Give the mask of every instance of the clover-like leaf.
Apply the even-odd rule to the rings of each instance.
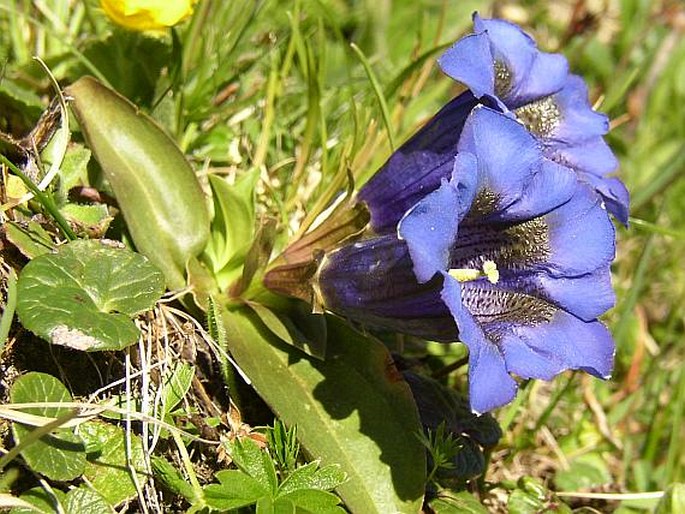
[[[53,480],[66,481],[79,477],[84,471],[86,459],[84,442],[69,429],[58,429],[33,441],[31,433],[39,429],[15,422],[12,426],[15,444],[29,443],[21,450],[21,455],[31,469],[48,477]],[[14,383],[10,392],[11,402],[16,403],[52,402],[57,403],[72,401],[71,395],[60,381],[50,375],[43,373],[31,372],[21,377]],[[38,407],[25,410],[26,413],[49,418],[57,418],[69,414],[70,409],[54,407]]]
[[[131,316],[151,308],[164,291],[164,278],[160,271],[143,256],[134,252],[97,241],[75,241],[59,248],[57,252],[36,257],[23,269],[18,282],[17,314],[25,327],[54,344],[64,345],[74,349],[90,351],[122,349],[135,342],[140,332],[131,320]]]

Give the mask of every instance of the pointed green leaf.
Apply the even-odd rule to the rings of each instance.
[[[31,469],[54,480],[65,481],[75,479],[83,473],[86,461],[85,446],[81,438],[75,435],[71,429],[59,429],[32,442],[21,451],[22,456]],[[21,377],[14,383],[10,392],[10,398],[13,403],[52,402],[68,402],[72,401],[71,395],[60,381],[48,374],[35,372],[31,372]],[[57,418],[69,414],[70,409],[65,408],[45,407],[26,409],[26,413],[52,418]],[[19,444],[28,439],[35,428],[16,423],[12,423],[15,444]]]
[[[17,247],[22,254],[31,259],[52,251],[55,246],[49,235],[39,224],[34,221],[29,222],[25,227],[15,222],[10,221],[5,224],[6,237],[13,245]]]
[[[317,361],[282,343],[262,326],[254,313],[244,310],[226,312],[224,316],[231,353],[259,393],[285,423],[297,425],[300,441],[313,457],[320,458],[323,464],[339,464],[349,479],[337,489],[346,504],[354,512],[376,513],[399,512],[418,513],[422,505],[426,466],[424,449],[416,436],[421,429],[415,405],[409,389],[396,369],[384,346],[357,333],[340,321],[330,320],[326,361]]]
[[[23,269],[18,282],[18,294],[17,313],[23,325],[31,331],[53,343],[87,351],[120,349],[136,342],[139,332],[129,317],[151,308],[164,291],[164,280],[162,274],[141,255],[121,248],[112,247],[97,241],[75,241],[59,248],[56,253],[43,255],[34,259]]]
[[[276,502],[288,501],[295,505],[297,512],[316,514],[343,514],[346,512],[343,508],[339,506],[340,500],[337,496],[331,493],[319,490],[311,489],[302,489],[287,494],[278,498]]]
[[[338,465],[331,465],[318,469],[318,462],[312,462],[299,467],[286,478],[279,488],[279,495],[284,495],[296,490],[305,489],[314,489],[328,491],[334,489],[345,482],[346,478],[345,474]]]

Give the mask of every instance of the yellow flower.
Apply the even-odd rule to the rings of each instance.
[[[141,31],[150,30],[160,30],[177,24],[192,14],[194,4],[198,0],[101,0],[101,6],[107,15],[116,23],[129,29]]]

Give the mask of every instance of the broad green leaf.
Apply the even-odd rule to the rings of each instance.
[[[21,455],[31,469],[54,480],[67,481],[78,477],[83,473],[86,461],[85,446],[82,440],[69,429],[59,429],[32,442],[21,451]],[[36,372],[30,372],[20,378],[14,383],[10,392],[10,398],[13,403],[52,402],[72,402],[71,395],[60,381],[50,375]],[[37,407],[25,410],[26,413],[52,418],[57,418],[69,414],[70,409],[54,407]],[[20,444],[27,439],[35,428],[13,422],[12,426],[15,443]]]
[[[113,506],[109,504],[105,498],[97,492],[83,485],[68,492],[66,498],[66,506],[65,510],[66,514],[114,514]]]
[[[40,487],[35,487],[21,494],[20,499],[25,501],[37,508],[40,513],[51,514],[57,512],[55,500],[59,502],[62,508],[66,501],[66,494],[60,490],[55,488],[52,489],[54,497],[49,494],[46,490]],[[26,508],[16,507],[10,511],[10,514],[28,514],[38,512],[35,510]]]
[[[23,255],[31,259],[52,251],[55,245],[46,231],[37,223],[32,221],[24,226],[14,222],[10,221],[5,224],[6,235],[7,239],[15,245]]]
[[[83,77],[66,88],[66,92],[72,97],[71,107],[77,117],[88,146],[97,160],[114,192],[128,229],[137,249],[163,271],[169,289],[180,289],[186,285],[185,269],[189,259],[200,254],[206,245],[209,235],[209,213],[196,175],[175,142],[151,119],[127,99],[91,77]]]
[[[88,454],[84,474],[94,489],[100,493],[110,504],[115,505],[136,496],[137,490],[131,474],[133,469],[137,474],[138,484],[144,484],[146,479],[144,454],[140,438],[134,434],[130,434],[130,453],[127,460],[127,447],[126,434],[122,428],[101,422],[92,421],[80,425],[79,433],[86,442],[95,440],[102,443],[101,450],[94,454]]]
[[[487,514],[488,510],[468,491],[462,491],[458,492],[445,490],[438,493],[437,497],[429,501],[430,508],[437,514]]]
[[[329,320],[329,336],[326,361],[317,361],[282,343],[265,329],[251,311],[244,309],[226,312],[224,316],[231,353],[259,393],[286,424],[297,425],[300,442],[314,458],[319,458],[324,465],[339,464],[349,479],[337,489],[347,506],[354,512],[374,513],[401,512],[418,512],[422,505],[426,466],[424,449],[416,436],[421,429],[416,408],[409,389],[396,369],[387,350],[378,342],[365,338],[338,320]]]
[[[253,310],[268,329],[282,341],[317,359],[323,359],[325,354],[326,342],[325,337],[317,339],[309,339],[288,316],[275,312],[267,307],[255,302],[249,302],[247,305]],[[322,317],[311,315],[317,318]]]
[[[685,484],[681,483],[674,483],[668,487],[664,495],[657,506],[655,514],[677,514],[685,512]]]
[[[121,349],[135,342],[140,332],[129,317],[151,308],[164,291],[164,279],[161,273],[141,255],[121,248],[109,246],[102,242],[81,240],[72,242],[59,248],[56,253],[39,256],[27,264],[19,277],[17,313],[23,325],[28,329],[53,343],[88,351]]]
[[[204,497],[207,504],[211,507],[216,509],[227,510],[253,504],[263,497],[271,497],[269,489],[263,486],[259,481],[243,472],[238,470],[224,470],[216,473],[215,476],[220,482],[220,484],[209,484],[204,489]]]

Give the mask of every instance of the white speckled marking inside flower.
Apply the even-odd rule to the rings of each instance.
[[[562,115],[558,106],[552,97],[550,96],[525,105],[514,110],[515,114],[521,123],[531,132],[539,137],[548,137],[552,135],[561,122]]]

